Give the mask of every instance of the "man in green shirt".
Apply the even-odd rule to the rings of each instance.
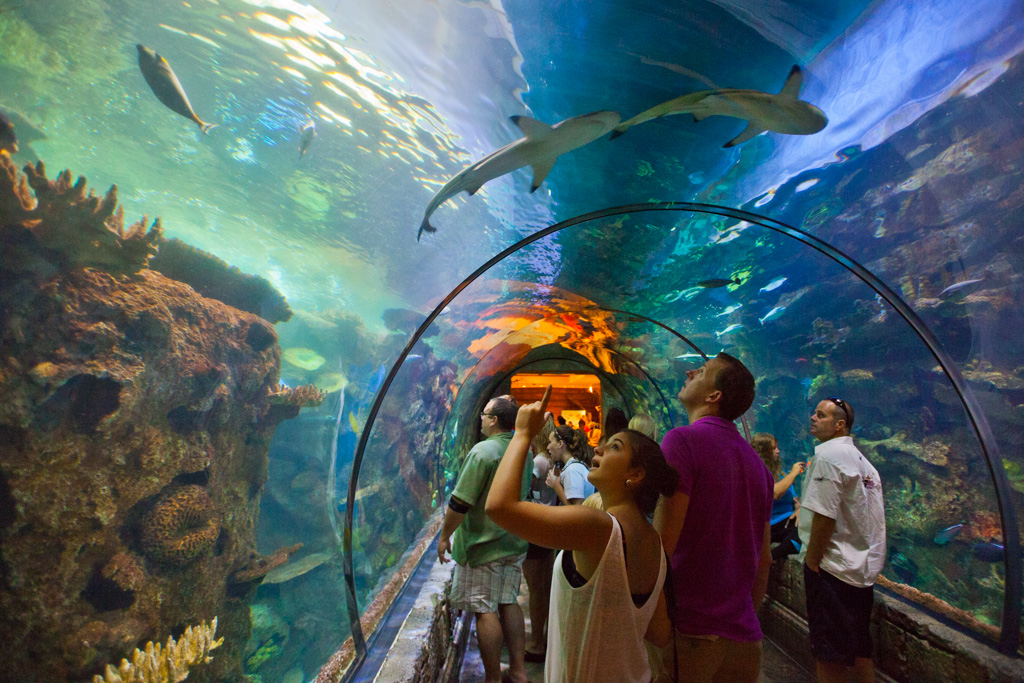
[[[510,397],[499,397],[488,402],[480,416],[484,440],[474,446],[467,455],[448,506],[438,545],[438,556],[442,563],[448,562],[447,551],[456,562],[452,577],[451,601],[453,608],[475,612],[480,655],[484,666],[486,683],[501,682],[500,657],[503,639],[509,651],[508,680],[518,683],[527,681],[524,658],[525,648],[525,626],[523,613],[517,602],[522,575],[522,564],[528,546],[527,542],[503,530],[488,518],[484,508],[494,475],[512,437],[518,406]],[[521,499],[527,498],[533,465],[529,457],[523,473]]]

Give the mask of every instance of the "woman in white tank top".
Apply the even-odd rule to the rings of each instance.
[[[671,629],[663,588],[667,567],[659,536],[647,520],[661,496],[674,492],[678,474],[666,462],[657,443],[640,433],[628,429],[610,436],[604,446],[597,449],[588,479],[602,496],[605,511],[580,506],[546,507],[519,501],[521,480],[530,441],[543,424],[543,417],[551,390],[550,385],[541,401],[520,408],[513,438],[496,472],[486,504],[486,512],[499,526],[537,545],[564,550],[556,556],[551,595],[545,680],[549,683],[648,683],[652,677],[643,640],[647,639],[662,648],[670,642]]]

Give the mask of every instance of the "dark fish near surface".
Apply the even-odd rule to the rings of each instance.
[[[933,542],[937,545],[945,545],[951,542],[961,531],[965,525],[964,523],[959,523],[941,531],[933,538]]]
[[[1004,561],[1005,555],[1005,548],[1002,544],[991,541],[983,543],[975,543],[972,547],[973,556],[985,562],[1000,562]]]
[[[719,278],[702,281],[698,283],[698,287],[709,288],[721,288],[733,284],[740,285],[741,281],[737,278],[733,279]]]
[[[298,149],[299,153],[301,159],[309,148],[317,134],[314,121],[311,119],[304,124],[300,130],[300,137]]]
[[[14,129],[14,125],[2,111],[0,111],[0,153],[13,154],[18,152],[18,144]]]
[[[166,60],[154,51],[140,44],[137,44],[139,67],[147,83],[160,102],[176,113],[196,123],[205,135],[218,124],[204,123],[194,111],[191,104],[176,75]]]

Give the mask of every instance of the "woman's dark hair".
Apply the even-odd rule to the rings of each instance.
[[[750,371],[741,361],[730,355],[723,352],[718,354],[715,358],[718,362],[718,368],[714,380],[714,388],[722,392],[722,398],[719,404],[719,417],[732,421],[736,420],[748,410],[752,404],[755,396],[755,379]]]
[[[774,478],[778,479],[782,473],[782,467],[780,458],[775,455],[775,449],[777,445],[777,440],[772,434],[762,432],[754,435],[751,439],[750,444],[762,459]]]
[[[606,438],[613,434],[620,432],[628,428],[628,420],[625,414],[621,409],[616,407],[609,410],[605,416],[603,433]]]
[[[651,515],[656,508],[659,497],[672,495],[676,490],[678,482],[678,473],[675,468],[668,464],[658,443],[644,434],[635,430],[625,429],[617,433],[625,436],[631,451],[631,466],[643,469],[645,474],[634,494],[637,505],[645,515]]]
[[[574,429],[567,425],[556,427],[554,431],[557,438],[566,445],[570,455],[589,466],[586,454],[586,450],[584,446],[587,442],[585,433],[579,430]]]

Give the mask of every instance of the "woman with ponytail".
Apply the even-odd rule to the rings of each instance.
[[[553,468],[548,474],[546,483],[555,493],[561,505],[579,505],[596,490],[588,480],[590,458],[586,434],[581,430],[576,430],[568,426],[559,426],[549,435],[548,452],[562,467],[557,471]]]
[[[661,648],[670,642],[671,628],[663,588],[668,567],[659,536],[648,520],[660,496],[674,493],[678,475],[666,462],[657,443],[640,433],[628,429],[609,436],[605,444],[597,448],[588,478],[604,498],[604,511],[581,506],[544,507],[519,500],[522,472],[532,436],[540,430],[551,390],[549,386],[542,400],[520,408],[513,437],[495,475],[486,504],[486,512],[496,524],[530,542],[547,547],[564,549],[556,556],[551,596],[545,680],[549,683],[650,683],[651,671],[643,643],[645,638]]]

